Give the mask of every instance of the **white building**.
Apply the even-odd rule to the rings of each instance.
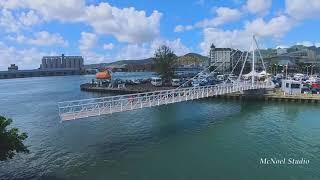
[[[285,48],[277,48],[277,55],[287,54],[285,53],[287,53],[287,49]]]
[[[292,95],[301,94],[302,84],[300,81],[291,80],[287,80],[283,79],[282,82],[282,84],[281,88],[283,92],[287,95]]]
[[[212,44],[210,48],[209,57],[209,65],[213,65],[213,63],[215,67],[218,67],[217,70],[222,72],[222,73],[226,72],[231,71],[234,66],[241,56],[242,52],[241,51],[229,48],[217,48]],[[245,57],[242,57],[242,61],[244,58]]]

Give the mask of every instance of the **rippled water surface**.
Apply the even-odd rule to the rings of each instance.
[[[57,107],[57,102],[76,99],[102,96],[101,94],[82,92],[78,89],[81,83],[90,81],[93,76],[69,76],[65,77],[49,77],[5,80],[0,80],[0,113],[14,119],[13,125],[23,131],[28,133],[29,137],[26,142],[30,150],[30,154],[19,154],[9,161],[0,162],[0,179],[22,178],[27,179],[41,178],[48,179],[160,179],[252,179],[320,179],[320,105],[287,103],[246,102],[211,99],[188,102],[96,117],[62,123],[59,122]],[[308,165],[260,165],[260,158],[284,158],[307,159],[311,161]],[[119,74],[123,77],[147,76],[151,74]]]

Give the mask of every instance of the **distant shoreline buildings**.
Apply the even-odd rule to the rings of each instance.
[[[54,76],[80,75],[85,74],[95,74],[99,69],[109,68],[115,71],[134,72],[149,71],[153,71],[155,68],[152,58],[140,60],[124,60],[111,63],[92,64],[84,65],[84,58],[81,56],[66,56],[63,54],[60,56],[45,56],[41,59],[41,63],[39,69],[29,70],[20,70],[16,64],[12,64],[8,67],[8,71],[0,71],[0,79],[19,78],[31,77]],[[265,49],[260,49],[261,53],[268,71],[275,73],[283,71],[285,67],[291,72],[312,73],[320,71],[320,47],[310,46],[312,47],[307,47],[300,45],[295,45],[289,48]],[[189,53],[178,58],[179,63],[176,68],[176,71],[181,72],[190,69],[194,71],[211,65],[217,71],[224,74],[232,72],[238,74],[241,70],[241,66],[236,64],[245,62],[246,51],[241,51],[237,49],[227,48],[217,48],[212,43],[208,56],[204,56],[194,53]],[[251,64],[250,55],[244,66],[243,73],[249,72]],[[258,61],[257,68],[262,69],[262,63]]]
[[[42,59],[42,64],[40,65],[40,69],[72,69],[81,70],[84,66],[84,60],[82,56],[66,56],[63,54],[60,56],[44,56]]]
[[[41,61],[40,67],[39,69],[29,70],[19,70],[17,65],[13,64],[11,64],[9,68],[8,66],[8,71],[0,71],[0,79],[20,78],[33,77],[54,76],[80,75],[85,73],[84,64],[84,60],[82,56],[66,56],[63,54],[60,56],[44,56]]]
[[[299,45],[296,45],[289,48],[265,49],[261,49],[260,51],[264,60],[266,67],[270,69],[268,70],[272,72],[275,66],[279,66],[279,70],[282,66],[282,68],[287,67],[289,72],[307,72],[308,75],[308,70],[313,70],[312,74],[313,73],[320,70],[320,48],[315,46],[307,47]],[[233,71],[236,73],[240,71],[239,66],[235,66],[239,59],[239,63],[243,64],[245,57],[246,51],[242,51],[230,48],[217,48],[212,44],[210,48],[208,65],[213,66],[218,71],[224,73],[231,72],[234,67],[237,68]],[[248,59],[244,67],[244,72],[250,72],[251,61],[252,57],[248,55]],[[257,60],[257,68],[262,70],[262,62]]]

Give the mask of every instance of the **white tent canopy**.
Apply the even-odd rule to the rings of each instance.
[[[255,71],[252,71],[249,73],[242,76],[246,78],[252,77],[252,76],[261,78],[262,77],[270,75],[270,74],[265,71],[262,71],[259,73]]]
[[[261,74],[255,71],[251,71],[250,73],[243,75],[245,78],[252,77],[252,76],[259,77],[260,75]]]
[[[259,77],[270,76],[270,74],[265,71],[263,71],[259,73]]]
[[[258,74],[262,76],[268,75],[269,74],[265,71],[262,71]]]

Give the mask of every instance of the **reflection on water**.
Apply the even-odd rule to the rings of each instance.
[[[55,179],[83,178],[104,179],[259,179],[263,176],[270,179],[315,179],[320,176],[318,170],[320,166],[320,137],[319,106],[307,104],[250,102],[228,101],[212,99],[193,101],[133,111],[83,119],[63,123],[59,123],[57,108],[57,102],[62,101],[101,96],[101,94],[82,92],[78,89],[80,84],[91,80],[95,76],[70,76],[66,77],[54,77],[0,80],[0,113],[14,119],[13,125],[28,133],[29,137],[26,142],[30,150],[30,154],[22,154],[9,161],[0,163],[0,178],[31,178],[41,177]],[[308,158],[311,163],[307,166],[285,166],[279,167],[258,165],[261,157],[294,158]],[[119,74],[124,77],[133,77],[133,74]],[[142,73],[138,75],[147,77],[152,75]]]

